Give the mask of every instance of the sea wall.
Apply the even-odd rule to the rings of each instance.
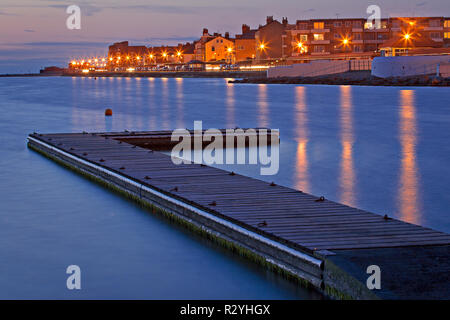
[[[440,55],[436,56],[407,56],[385,57],[374,57],[372,64],[372,76],[381,78],[396,77],[404,77],[420,75],[437,75],[438,65],[440,65],[441,72],[443,77],[448,77],[450,72],[447,65],[450,64],[450,55]]]
[[[351,71],[370,70],[371,62],[370,60],[314,60],[307,63],[300,63],[287,66],[281,66],[268,69],[267,74],[268,78],[293,77],[314,77],[323,75],[336,74]]]

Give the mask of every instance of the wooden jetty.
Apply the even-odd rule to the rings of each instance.
[[[129,194],[138,200],[155,207],[215,239],[239,249],[258,260],[307,282],[323,292],[333,297],[363,299],[386,298],[392,299],[429,298],[447,299],[450,291],[450,235],[437,231],[351,207],[285,187],[199,164],[174,164],[170,156],[152,149],[163,149],[164,144],[169,145],[170,131],[153,131],[149,132],[30,134],[27,141],[29,147],[69,167]],[[382,288],[378,290],[368,290],[366,280],[370,275],[365,272],[369,265],[379,265],[382,271]],[[268,130],[268,135],[279,133]]]

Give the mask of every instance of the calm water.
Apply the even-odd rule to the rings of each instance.
[[[26,135],[31,132],[58,132],[148,130],[193,127],[193,120],[203,120],[203,127],[268,127],[280,129],[281,141],[280,172],[275,176],[260,176],[257,166],[234,166],[233,170],[358,207],[450,233],[450,219],[448,215],[450,175],[450,88],[399,88],[331,86],[259,85],[228,85],[224,79],[210,79],[40,78],[0,79],[0,138],[2,148],[0,160],[0,298],[126,298],[297,299],[321,298],[316,293],[300,288],[158,217],[153,216],[127,200],[63,168],[26,148]],[[82,290],[77,292],[67,290],[65,268],[73,263],[82,268]],[[113,108],[114,117],[106,119],[103,114],[106,107]]]

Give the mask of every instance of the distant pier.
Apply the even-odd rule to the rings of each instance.
[[[190,228],[258,262],[314,287],[329,296],[344,299],[448,299],[450,290],[450,235],[440,232],[341,204],[296,190],[200,164],[188,164],[174,165],[170,156],[157,151],[169,148],[170,131],[145,132],[41,134],[33,133],[28,136],[28,147],[90,178],[121,192]],[[381,289],[370,290],[365,283],[368,278],[367,267],[377,265],[381,271]],[[268,129],[267,135],[279,134]]]

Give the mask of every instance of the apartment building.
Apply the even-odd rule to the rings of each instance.
[[[256,54],[256,43],[255,36],[257,29],[252,29],[246,24],[242,24],[242,34],[235,34],[235,57],[237,62],[247,61],[255,59]]]
[[[450,19],[442,17],[394,17],[381,20],[379,24],[368,22],[363,18],[345,19],[324,19],[298,20],[294,26],[288,27],[283,35],[284,58],[288,60],[297,60],[321,58],[367,57],[377,54],[383,44],[389,40],[397,40],[404,37],[408,43],[408,47],[419,47],[423,45],[430,47],[448,47],[450,40]]]
[[[286,56],[285,52],[285,48],[283,45],[283,36],[289,27],[287,18],[283,18],[281,23],[273,18],[273,16],[268,16],[266,20],[266,24],[263,26],[260,25],[255,34],[256,51],[255,54],[256,61],[260,62],[281,59]]]
[[[235,63],[235,47],[233,39],[230,39],[229,34],[230,33],[226,33],[224,37],[220,34],[215,34],[215,37],[207,42],[206,41],[205,48],[205,62],[218,61],[223,61],[229,63]]]

